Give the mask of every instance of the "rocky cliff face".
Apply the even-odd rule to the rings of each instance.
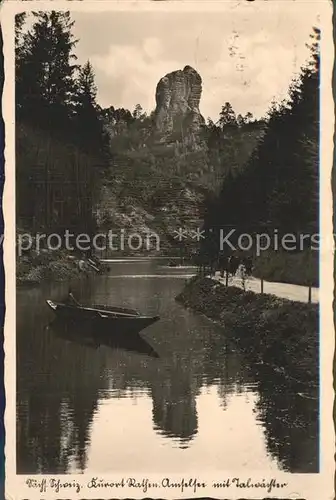
[[[205,122],[199,110],[199,106],[202,90],[202,81],[201,77],[196,70],[189,66],[185,66],[183,70],[174,71],[161,78],[157,85],[156,94],[155,127],[157,131],[163,136],[174,136],[177,140],[181,134],[185,139],[193,137],[195,141],[195,135],[199,131],[200,125]]]

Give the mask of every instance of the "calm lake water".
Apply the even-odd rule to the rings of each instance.
[[[250,470],[302,472],[318,472],[316,401],[300,396],[298,387],[283,380],[281,376],[255,366],[227,340],[224,330],[206,318],[186,309],[174,300],[193,270],[164,267],[162,261],[138,262],[111,263],[109,273],[72,283],[73,292],[81,301],[129,306],[149,314],[160,315],[160,321],[141,332],[142,341],[111,346],[91,345],[76,332],[61,331],[49,326],[54,316],[45,303],[46,298],[61,299],[67,293],[69,284],[46,285],[38,288],[17,290],[17,473],[111,473],[125,470],[157,473],[217,470]],[[159,357],[152,356],[153,348]]]

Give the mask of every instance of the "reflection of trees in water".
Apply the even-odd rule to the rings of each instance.
[[[259,393],[259,400],[257,404],[258,418],[264,429],[267,447],[270,454],[278,459],[285,469],[293,473],[312,473],[318,471],[318,394],[310,394],[306,386],[286,380],[283,375],[272,371],[258,369],[251,358],[245,361],[241,353],[235,353],[231,344],[226,342],[224,337],[211,335],[202,356],[184,356],[179,352],[169,370],[163,371],[152,377],[153,417],[154,422],[168,437],[179,437],[186,447],[188,439],[197,433],[196,398],[202,386],[216,385],[223,409],[227,409],[229,395],[242,393],[249,386]]]
[[[260,395],[257,405],[258,419],[264,429],[267,447],[270,454],[277,458],[285,469],[293,473],[311,473],[318,472],[319,441],[318,412],[318,389],[310,390],[307,381],[299,384],[295,379],[303,379],[303,373],[299,366],[288,366],[286,370],[286,377],[281,373],[266,368],[266,363],[270,363],[273,359],[263,359],[264,365],[258,363],[251,353],[245,354],[239,351],[239,344],[235,347],[224,339],[213,336],[204,371],[209,385],[219,378],[218,389],[219,395],[225,409],[230,394],[242,392],[249,385]],[[233,349],[238,351],[236,356]],[[317,384],[317,380],[310,381]],[[288,373],[292,378],[288,379]]]
[[[228,375],[227,370],[234,369],[225,360],[226,351],[222,347],[224,338],[218,335],[215,341],[209,338],[208,323],[181,309],[181,314],[162,321],[159,328],[152,330],[151,343],[158,344],[161,358],[157,360],[120,349],[101,349],[96,353],[94,349],[58,338],[53,331],[44,331],[51,318],[46,307],[41,307],[44,299],[40,290],[30,295],[25,291],[24,299],[19,301],[17,332],[17,384],[18,388],[17,405],[18,409],[17,428],[17,465],[19,473],[31,473],[42,472],[57,473],[68,472],[72,466],[84,471],[91,423],[97,407],[97,400],[101,398],[106,384],[105,397],[121,397],[126,395],[130,397],[149,392],[153,401],[153,425],[166,436],[178,440],[181,447],[186,447],[198,430],[196,398],[205,382],[209,385],[220,383],[220,393],[229,392],[231,385],[226,382]],[[129,281],[123,280],[124,288],[117,291],[107,281],[99,293],[87,285],[82,293],[75,292],[79,299],[89,300],[92,293],[98,301],[109,303],[126,303],[129,295]],[[168,288],[160,289],[160,294],[153,287],[155,280],[146,281],[147,292],[143,293],[144,283],[135,280],[136,296],[144,295],[144,306],[148,296],[160,297],[160,308],[165,301],[172,301],[176,293]],[[106,286],[118,293],[118,301],[112,297],[107,297]],[[59,295],[60,299],[66,291],[62,290]],[[52,296],[57,300],[54,289]],[[237,375],[230,374],[230,380]],[[158,336],[155,340],[155,330]]]
[[[248,381],[248,375],[241,362],[241,356],[236,352],[234,347],[223,334],[223,330],[216,335],[211,335],[205,363],[203,368],[204,372],[204,383],[207,385],[217,385],[217,391],[223,409],[227,408],[230,395],[242,393]]]
[[[86,451],[89,439],[89,431],[93,415],[97,407],[95,394],[90,397],[87,393],[84,397],[76,396],[65,404],[58,395],[33,394],[18,407],[17,460],[17,467],[18,473],[67,473],[70,465],[74,462],[79,470],[84,471],[86,464]]]
[[[286,380],[283,375],[264,371],[258,374],[259,382],[258,386],[260,397],[257,406],[260,421],[264,424],[267,446],[270,453],[278,458],[285,469],[293,473],[317,473],[319,467],[318,458],[319,454],[318,443],[319,439],[318,412],[318,390],[308,392],[305,386],[294,381]]]
[[[163,386],[152,387],[153,409],[153,419],[155,427],[162,430],[165,436],[180,439],[180,447],[187,447],[189,442],[197,432],[197,427],[198,423],[197,418],[195,394],[192,387],[182,381],[175,382],[171,380],[171,385],[168,383]]]
[[[123,397],[134,397],[142,393],[150,394],[153,402],[153,424],[162,435],[177,440],[180,446],[186,448],[198,431],[196,400],[202,387],[216,386],[223,410],[227,407],[231,395],[244,391],[249,383],[261,394],[258,404],[259,419],[264,428],[269,452],[278,458],[285,468],[293,472],[314,472],[317,467],[317,401],[298,397],[299,387],[284,382],[281,376],[258,371],[253,359],[244,359],[225,338],[225,332],[181,308],[167,319],[163,309],[163,319],[157,328],[150,329],[150,343],[158,346],[160,360],[120,350],[101,349],[97,355],[93,349],[58,339],[51,333],[43,330],[43,325],[51,319],[41,311],[40,291],[34,299],[20,305],[18,320],[17,353],[17,376],[18,390],[17,449],[18,473],[49,472],[67,472],[71,465],[84,471],[91,423],[105,384],[105,397]],[[154,287],[162,284],[160,280],[146,280],[148,291],[144,292],[144,283],[135,279],[135,293],[138,298],[142,292],[144,307],[149,296],[160,297],[160,307],[169,302],[177,292],[165,287],[158,292]],[[118,288],[119,303],[126,303],[130,288],[128,280],[124,280],[124,289]],[[102,291],[96,295],[98,302],[117,303],[113,296],[106,298],[105,283]],[[117,289],[107,284],[109,290]]]
[[[44,330],[49,318],[41,308],[21,307],[19,316],[25,320],[18,319],[17,355],[17,473],[66,473],[72,462],[81,470],[85,469],[87,447],[91,422],[97,407],[98,391],[102,383],[101,378],[102,366],[92,362],[92,351],[88,348],[59,340],[51,332]]]
[[[206,372],[208,351],[212,348],[211,343],[205,345],[209,340],[209,326],[207,321],[202,321],[194,315],[177,306],[174,299],[177,293],[176,285],[173,281],[149,280],[133,280],[132,285],[132,297],[136,297],[136,303],[131,305],[142,310],[148,310],[149,296],[153,308],[152,313],[161,315],[162,319],[157,329],[152,329],[151,340],[159,345],[160,359],[156,361],[138,356],[128,356],[120,353],[116,356],[111,355],[109,383],[110,388],[114,390],[115,395],[122,395],[123,391],[129,391],[133,388],[140,390],[145,387],[150,388],[153,404],[153,425],[165,436],[179,440],[182,447],[186,447],[197,431],[198,423],[196,405],[196,398],[204,384],[204,373]],[[105,285],[102,280],[99,289],[95,290],[95,295],[103,297],[110,303],[117,301],[110,279]],[[118,302],[131,304],[130,289],[128,280],[119,280],[118,285]],[[167,304],[171,304],[173,310],[167,309]],[[159,333],[155,340],[155,332]],[[216,375],[218,383],[218,370]]]
[[[158,429],[162,430],[163,434],[169,437],[179,439],[181,447],[185,448],[197,432],[198,422],[196,407],[196,398],[199,388],[195,379],[189,365],[181,365],[178,358],[174,358],[171,369],[165,372],[164,376],[153,379],[152,383],[153,417],[154,426]]]
[[[230,395],[243,392],[249,384],[259,395],[259,400],[257,404],[258,418],[264,429],[268,451],[279,460],[285,469],[293,473],[311,473],[318,472],[319,441],[318,414],[318,390],[310,391],[305,382],[300,384],[293,379],[286,379],[283,374],[265,369],[257,365],[252,357],[240,354],[239,349],[226,340],[222,332],[221,336],[212,335],[203,367],[206,385],[217,384],[219,397],[225,410]],[[296,367],[288,367],[287,373],[297,377],[302,376]],[[264,363],[270,361],[265,358]]]
[[[137,381],[135,386],[133,378],[128,378],[129,375],[115,370],[110,374],[113,378],[113,382],[110,386],[114,393],[115,397],[122,397],[127,390],[128,396],[132,396],[132,391],[136,392],[146,387],[151,386],[151,394],[153,405],[153,421],[154,427],[168,437],[179,439],[181,447],[186,447],[197,431],[198,420],[197,422],[196,399],[199,389],[196,379],[192,377],[193,373],[187,371],[189,367],[187,365],[185,370],[176,370],[174,366],[170,371],[163,370],[159,370],[155,373],[149,367],[139,373],[140,377],[148,377],[147,381]],[[149,376],[149,372],[154,376]]]
[[[230,351],[222,334],[211,336],[207,329],[206,336],[200,336],[190,325],[190,338],[185,334],[173,337],[173,332],[169,342],[160,350],[161,358],[149,362],[146,358],[132,357],[119,353],[117,359],[112,355],[109,363],[109,389],[113,390],[115,397],[122,397],[127,390],[129,395],[132,388],[138,391],[146,387],[150,387],[153,404],[153,421],[155,428],[161,432],[164,436],[178,440],[181,447],[185,448],[198,431],[198,421],[196,403],[196,399],[202,387],[216,385],[223,408],[226,409],[226,401],[230,394],[242,391],[242,368],[239,361],[239,357]]]
[[[129,398],[133,393],[138,394],[142,391],[150,389],[153,405],[153,421],[154,427],[168,437],[179,439],[181,447],[186,447],[188,442],[197,432],[196,397],[199,391],[200,385],[194,376],[195,372],[194,367],[195,362],[189,352],[187,357],[183,352],[175,353],[171,356],[156,360],[149,360],[138,356],[130,357],[120,352],[118,356],[118,364],[113,353],[110,359],[109,380],[109,388],[117,398],[124,396],[126,391]]]

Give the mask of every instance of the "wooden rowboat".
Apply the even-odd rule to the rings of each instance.
[[[68,300],[64,302],[57,302],[50,300],[46,301],[48,305],[58,317],[76,324],[83,322],[93,324],[100,329],[106,329],[115,330],[119,332],[125,332],[134,331],[138,332],[156,322],[160,319],[159,316],[150,316],[142,315],[137,311],[132,309],[120,307],[101,305],[97,305],[89,307],[79,304],[72,294],[69,294]]]

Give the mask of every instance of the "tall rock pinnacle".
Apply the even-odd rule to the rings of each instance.
[[[176,134],[193,135],[199,131],[200,125],[205,122],[199,110],[199,106],[202,90],[202,79],[198,72],[190,66],[186,66],[183,70],[174,71],[161,78],[157,85],[156,92],[155,127],[160,134],[167,136]]]

